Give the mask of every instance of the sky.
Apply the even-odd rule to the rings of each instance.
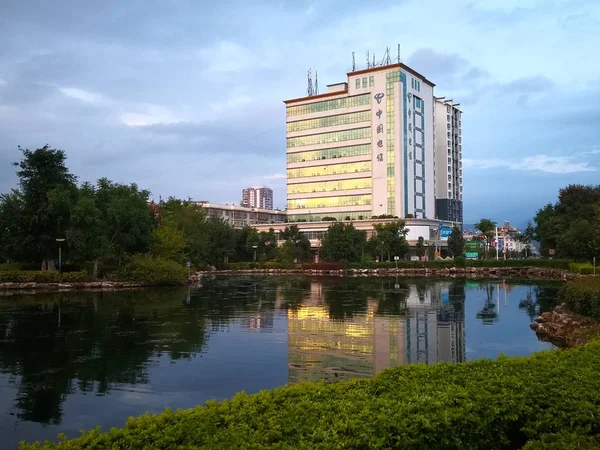
[[[400,43],[402,61],[436,83],[435,94],[462,103],[464,221],[470,224],[484,217],[523,225],[546,203],[556,201],[559,189],[573,183],[597,184],[600,167],[600,59],[596,57],[600,44],[600,3],[587,0],[409,0],[392,2],[275,0],[267,1],[208,1],[108,0],[101,2],[31,0],[27,2],[0,0],[0,193],[15,187],[17,182],[11,162],[21,159],[17,146],[34,149],[47,144],[67,151],[69,169],[84,182],[103,177],[149,189],[154,199],[171,196],[223,203],[239,203],[242,188],[258,184],[274,188],[275,207],[285,208],[285,99],[305,96],[307,69],[317,71],[321,93],[327,84],[344,81],[352,66],[352,51],[356,52],[357,67],[363,69],[366,50],[380,59],[388,45],[394,58]]]

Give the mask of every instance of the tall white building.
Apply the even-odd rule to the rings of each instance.
[[[434,83],[404,64],[393,64],[347,73],[347,82],[329,85],[327,93],[284,101],[286,105],[287,147],[287,204],[289,221],[319,220],[324,217],[360,219],[383,215],[435,219],[434,146]]]
[[[273,190],[267,187],[251,187],[242,190],[242,199],[240,203],[241,206],[249,208],[255,208],[269,210],[273,210]]]
[[[459,222],[463,222],[463,207],[462,198],[463,190],[462,167],[462,134],[461,129],[462,123],[460,105],[443,97],[435,99],[435,159],[436,181],[435,185],[436,203],[436,218]]]

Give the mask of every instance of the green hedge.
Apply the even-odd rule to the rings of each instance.
[[[594,277],[590,277],[572,281],[566,284],[559,290],[558,297],[559,301],[565,303],[573,311],[580,314],[591,317],[600,318],[600,278]]]
[[[145,255],[137,255],[133,256],[125,268],[120,271],[118,275],[119,280],[126,281],[138,282],[156,286],[169,285],[184,285],[188,277],[188,270],[176,262],[167,259],[159,258],[143,254]]]
[[[17,283],[58,283],[63,282],[68,283],[89,281],[89,277],[86,271],[72,272],[60,274],[58,271],[31,271],[13,270],[11,271],[0,271],[0,282],[4,283],[8,282]]]
[[[585,274],[589,275],[594,273],[594,267],[592,264],[578,263],[573,262],[569,264],[569,269],[572,273],[581,274]]]
[[[545,434],[540,439],[529,442],[522,450],[562,450],[566,449],[589,450],[598,450],[600,447],[598,440],[593,437],[566,431],[565,432],[552,434]]]
[[[409,365],[386,370],[371,380],[354,380],[328,385],[320,383],[294,385],[250,395],[242,393],[227,401],[209,402],[204,406],[175,412],[168,410],[158,415],[146,415],[130,419],[124,428],[102,433],[98,430],[85,433],[79,438],[53,443],[23,445],[21,450],[40,449],[68,450],[85,449],[173,449],[177,448],[236,449],[254,448],[309,449],[401,448],[406,449],[517,449],[534,440],[549,440],[546,436],[567,431],[579,436],[599,436],[600,430],[600,344],[594,341],[583,348],[549,351],[522,358],[501,358],[497,360],[481,360],[460,364]],[[538,446],[534,441],[529,449],[544,448]]]

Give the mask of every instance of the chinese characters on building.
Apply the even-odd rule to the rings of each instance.
[[[385,132],[383,123],[378,123],[376,128],[377,140],[377,147],[382,149],[383,145],[383,141],[382,136],[378,136]],[[385,94],[381,93],[377,93],[374,97],[378,105],[381,104],[382,99],[383,99]],[[376,114],[376,115],[380,122],[383,112],[381,108],[378,108]],[[377,153],[377,162],[383,162],[383,153]]]

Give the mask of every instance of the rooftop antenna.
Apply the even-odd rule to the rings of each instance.
[[[318,74],[316,70],[315,72],[315,76],[314,91],[314,95],[318,95],[319,94],[318,81]]]
[[[401,63],[401,48],[399,42],[398,45],[398,63]]]
[[[311,69],[309,69],[308,72],[307,79],[308,83],[307,90],[307,96],[311,96],[314,94],[312,81],[311,74]]]
[[[391,64],[390,49],[388,45],[386,48],[385,65],[389,65]]]
[[[367,68],[371,68],[370,57],[369,51],[367,51],[366,54],[367,64]]]
[[[356,71],[355,54],[355,52],[352,52],[352,72]]]
[[[373,53],[373,59],[372,66],[373,68],[377,66],[376,65],[375,53]]]

